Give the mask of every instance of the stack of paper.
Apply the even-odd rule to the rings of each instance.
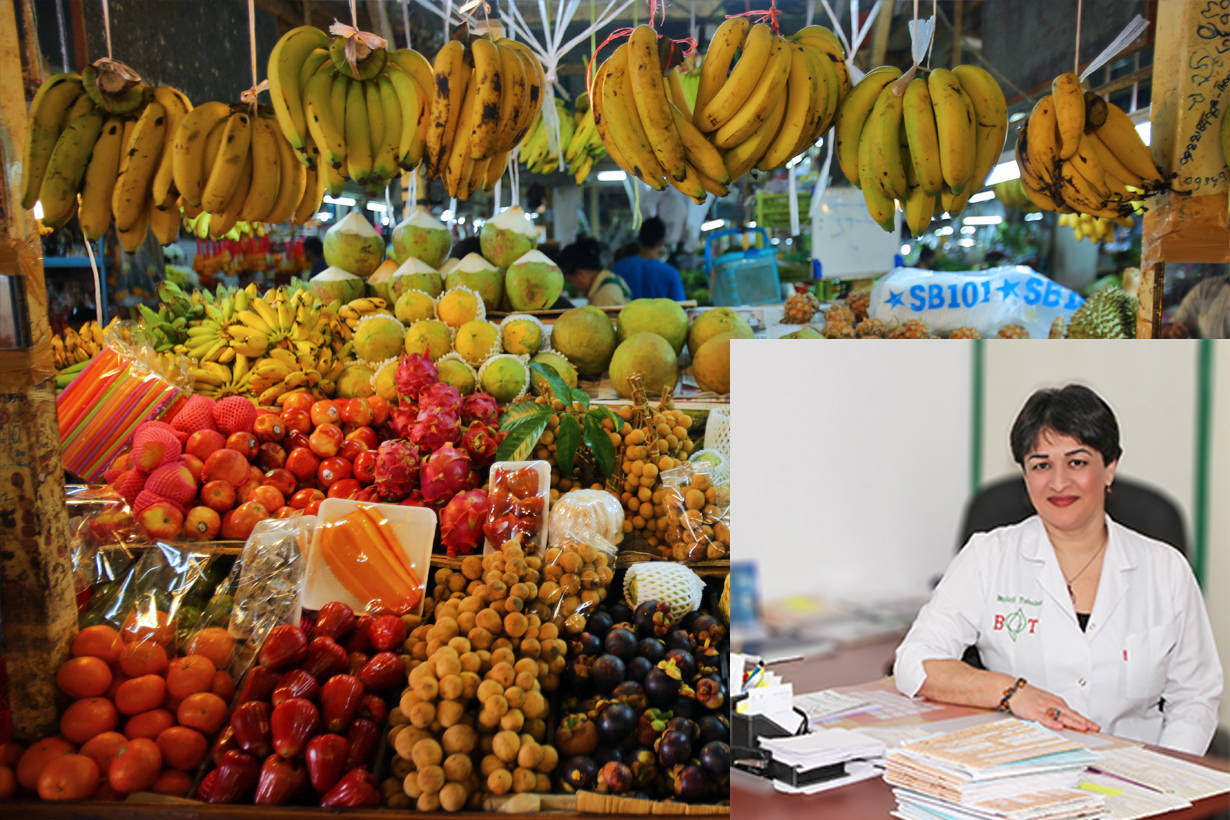
[[[830,689],[797,696],[794,699],[794,706],[802,710],[807,714],[810,724],[815,724],[878,709],[882,707],[864,698],[842,694]]]
[[[802,735],[780,738],[760,738],[760,746],[771,753],[776,761],[797,769],[812,769],[855,760],[876,760],[884,757],[885,747],[882,743],[853,731],[835,728],[816,731]]]
[[[908,743],[888,755],[885,780],[897,788],[899,816],[915,820],[934,820],[938,818],[1006,818],[1010,820],[1071,820],[1105,816],[1103,794],[1075,789],[1085,768],[1101,758],[1081,745],[1035,724],[1008,719],[942,734]]]

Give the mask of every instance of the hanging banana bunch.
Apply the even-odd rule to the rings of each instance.
[[[980,190],[1002,151],[1007,128],[1006,100],[999,86],[984,68],[961,64],[953,69],[937,68],[926,71],[915,67],[915,75],[907,80],[896,67],[882,66],[869,71],[843,102],[836,117],[836,156],[845,176],[862,191],[870,215],[887,231],[893,231],[895,210],[900,207],[913,236],[924,232],[935,214],[946,212],[954,216],[964,209],[971,195]]]
[[[1127,216],[1114,218],[1100,217],[1082,213],[1061,213],[1058,217],[1058,224],[1071,227],[1076,240],[1090,240],[1096,244],[1114,240],[1116,225],[1131,229],[1134,225],[1134,218]]]
[[[1093,93],[1083,91],[1078,76],[1069,72],[1054,79],[1051,93],[1039,100],[1018,134],[1016,153],[1023,187],[1034,205],[1042,210],[1084,214],[1112,219],[1126,217],[1143,210],[1143,200],[1165,189],[1166,182],[1127,114],[1119,107]]]

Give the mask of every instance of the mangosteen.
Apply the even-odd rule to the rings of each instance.
[[[635,737],[636,742],[644,746],[651,746],[666,729],[666,725],[672,716],[671,712],[654,708],[650,708],[643,711],[639,717]]]
[[[599,741],[599,734],[598,727],[584,714],[571,714],[563,718],[560,723],[555,735],[555,745],[560,754],[572,756],[591,755],[595,750]]]
[[[681,695],[673,700],[670,706],[671,711],[677,716],[686,717],[691,719],[695,719],[699,716],[699,712],[696,701],[692,697]]]
[[[622,762],[616,761],[610,761],[602,766],[597,772],[597,791],[606,794],[621,794],[629,791],[632,787],[634,779],[632,770]]]
[[[672,773],[673,789],[676,797],[682,800],[689,801],[701,800],[709,793],[709,782],[704,769],[697,765],[686,765],[677,773]]]
[[[696,644],[708,643],[712,645],[719,645],[727,634],[724,627],[713,615],[703,614],[694,619],[689,631]]]
[[[631,622],[633,618],[633,612],[628,606],[622,603],[617,602],[609,605],[606,609],[611,618],[613,623],[626,622]]]
[[[624,661],[612,654],[604,654],[595,659],[590,669],[590,677],[598,689],[602,692],[609,692],[624,680],[626,671]]]
[[[708,742],[717,740],[728,741],[730,736],[729,726],[725,721],[724,717],[716,714],[707,714],[698,719],[697,724],[699,728],[701,741]]]
[[[596,750],[593,756],[596,763],[600,766],[612,761],[622,762],[624,757],[621,749],[617,746],[603,746]]]
[[[720,672],[723,655],[716,647],[710,646],[702,646],[696,648],[693,652],[693,657],[696,662],[698,674],[715,674]]]
[[[699,758],[701,765],[708,771],[714,774],[722,774],[730,771],[731,755],[729,744],[721,741],[710,741],[701,748]]]
[[[639,682],[644,680],[645,677],[654,665],[652,661],[642,656],[638,656],[631,659],[626,665],[626,679]]]
[[[658,706],[667,706],[675,699],[681,687],[681,681],[673,677],[659,667],[654,667],[646,675],[642,684],[651,705]]]
[[[688,761],[692,753],[692,740],[685,732],[677,730],[667,729],[655,743],[655,750],[662,765],[668,768]]]
[[[645,658],[655,664],[665,657],[667,648],[665,642],[659,638],[655,637],[645,637],[640,640],[638,644],[638,652],[639,656]]]
[[[696,663],[694,657],[690,652],[685,650],[672,648],[667,651],[665,658],[668,662],[673,661],[677,667],[683,680],[690,680],[696,675]]]
[[[604,643],[605,651],[626,661],[636,656],[638,648],[637,638],[635,632],[620,626],[615,626],[607,632]]]
[[[695,621],[702,613],[698,610],[693,610],[686,613],[679,620],[677,624],[678,627],[690,632]]]
[[[587,630],[600,637],[604,636],[614,622],[611,616],[607,611],[600,610],[590,614],[587,624]]]
[[[700,735],[699,727],[696,722],[686,717],[677,716],[669,720],[666,726],[666,731],[680,731],[687,735],[690,741],[696,743]]]
[[[634,613],[634,622],[640,635],[644,636],[661,635],[666,633],[671,627],[673,621],[669,604],[656,600],[648,600],[639,604]]]
[[[609,703],[600,710],[596,723],[599,733],[604,741],[611,744],[619,744],[636,729],[638,718],[637,713],[627,704],[616,701]]]
[[[692,636],[687,631],[680,629],[673,629],[666,633],[665,642],[667,649],[678,649],[691,652],[693,648],[693,643]]]
[[[657,757],[651,748],[639,747],[633,749],[625,755],[625,762],[633,772],[634,778],[634,787],[639,790],[647,789],[654,781],[658,772]]]
[[[714,711],[722,708],[726,702],[726,687],[715,677],[706,676],[699,679],[695,685],[696,701],[705,708]]]
[[[632,680],[625,680],[617,685],[612,692],[612,697],[621,702],[625,703],[631,707],[639,714],[648,706],[648,699],[641,684]]]
[[[599,636],[591,632],[586,631],[572,638],[569,642],[569,653],[574,656],[585,655],[597,655],[603,653],[602,642]]]
[[[591,788],[598,770],[598,766],[592,758],[584,755],[574,755],[565,761],[561,770],[561,780],[566,789],[574,791],[587,789]]]

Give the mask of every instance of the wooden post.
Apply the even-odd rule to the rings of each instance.
[[[890,1],[882,4],[874,26],[872,45],[868,69],[884,64],[891,27],[895,3]]]
[[[955,67],[960,64],[962,60],[963,44],[963,22],[964,0],[955,0],[953,12],[952,41],[950,64]]]
[[[1227,221],[1228,172],[1219,141],[1220,122],[1230,100],[1230,75],[1224,55],[1230,48],[1230,35],[1213,9],[1199,0],[1158,0],[1151,116],[1151,147],[1155,161],[1165,172],[1174,174],[1172,192],[1150,201],[1144,222],[1142,245],[1142,280],[1137,328],[1138,338],[1156,337],[1159,331],[1165,262],[1193,262],[1216,263],[1230,261],[1230,226]]]
[[[57,714],[52,673],[65,658],[76,629],[74,586],[67,553],[68,531],[53,378],[46,290],[43,273],[41,242],[31,213],[21,208],[19,195],[27,117],[15,13],[15,0],[0,0],[0,75],[9,79],[0,86],[0,209],[0,275],[24,281],[25,314],[12,317],[29,325],[31,346],[23,350],[0,350],[0,493],[0,621],[3,631],[3,659],[7,670],[14,736],[28,741],[57,732]]]

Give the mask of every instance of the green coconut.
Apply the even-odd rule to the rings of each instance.
[[[390,297],[390,280],[397,269],[397,263],[391,259],[385,259],[367,279],[366,283],[369,294],[384,299],[387,303],[391,303],[395,300]]]
[[[537,362],[553,369],[570,388],[576,388],[578,384],[578,375],[576,370],[564,356],[554,351],[541,351],[532,357],[531,363]],[[531,370],[531,387],[534,395],[542,395],[545,391],[547,384],[546,379]]]
[[[674,387],[678,377],[677,359],[669,343],[659,334],[648,332],[634,333],[617,346],[609,364],[611,381],[617,393],[624,398],[632,397],[631,376],[639,373],[646,396],[655,397]]]
[[[500,405],[506,405],[525,393],[529,386],[530,379],[528,366],[521,358],[506,354],[501,354],[488,360],[478,372],[479,383],[484,391],[491,394]]]
[[[485,222],[480,232],[480,242],[483,256],[498,268],[504,269],[537,245],[537,232],[532,221],[522,208],[514,206],[507,209],[492,219]]]
[[[676,301],[665,298],[644,298],[631,301],[622,307],[617,318],[617,334],[620,341],[637,332],[654,332],[664,337],[672,346],[677,356],[680,353],[687,339],[688,329],[688,318],[685,310]]]
[[[445,277],[459,264],[461,260],[455,257],[449,257],[439,266],[438,271],[441,277]]]
[[[422,354],[435,361],[452,350],[452,331],[450,327],[438,319],[425,319],[414,323],[406,331],[404,341],[404,353],[409,354]]]
[[[480,365],[492,356],[501,353],[501,341],[500,328],[492,322],[480,318],[465,323],[458,328],[454,340],[454,350],[470,365],[476,367]]]
[[[399,320],[408,325],[421,319],[437,318],[436,309],[436,300],[430,295],[423,291],[411,289],[401,294],[397,299],[394,306],[394,313]]]
[[[358,211],[351,211],[347,216],[340,220],[327,231],[323,241],[324,258],[327,264],[364,278],[373,273],[385,258],[385,241]]]
[[[422,206],[417,206],[409,217],[405,218],[395,226],[392,232],[393,255],[400,265],[413,257],[434,268],[438,267],[447,257],[452,245],[452,238],[448,227],[435,218]]]
[[[690,355],[694,358],[701,345],[711,337],[724,333],[733,333],[739,338],[754,338],[754,334],[748,322],[730,307],[717,307],[703,312],[693,320],[687,334],[687,344]]]
[[[372,368],[368,365],[356,362],[346,366],[338,378],[336,384],[336,395],[340,398],[353,398],[370,396],[374,391],[372,381],[374,374]]]
[[[444,280],[439,272],[424,262],[415,258],[410,258],[393,272],[389,286],[389,290],[392,297],[389,301],[393,302],[408,290],[420,290],[436,298],[444,291]]]
[[[359,359],[369,362],[379,362],[398,354],[403,349],[405,330],[404,325],[394,317],[379,312],[362,318],[356,326],[353,338],[354,352]]]
[[[396,376],[400,360],[396,358],[391,358],[378,365],[372,378],[372,386],[375,393],[388,401],[397,399]]]
[[[484,319],[486,314],[484,302],[477,292],[465,286],[456,286],[448,289],[438,300],[436,306],[436,311],[438,318],[450,327],[456,329],[467,322],[477,319]]]
[[[463,286],[475,291],[481,296],[487,311],[499,310],[504,290],[504,276],[501,271],[477,253],[471,253],[452,266],[445,277],[445,285],[447,289]]]
[[[566,310],[556,321],[552,329],[551,338],[551,347],[564,355],[582,377],[597,378],[605,371],[618,342],[615,330],[607,314],[595,306],[587,306]]]
[[[535,317],[524,315],[509,315],[501,323],[502,341],[504,352],[516,355],[534,355],[542,349],[545,339],[545,331],[541,322]]]
[[[478,379],[476,371],[456,353],[449,353],[436,362],[439,381],[453,386],[463,396],[474,392],[477,388]]]
[[[539,250],[530,250],[510,265],[505,276],[504,286],[510,303],[514,310],[522,311],[547,309],[553,305],[563,291],[564,279],[561,269],[548,257]]]
[[[363,296],[365,288],[364,280],[353,274],[336,267],[329,267],[309,280],[308,287],[320,302],[326,303],[337,301],[344,303]]]

